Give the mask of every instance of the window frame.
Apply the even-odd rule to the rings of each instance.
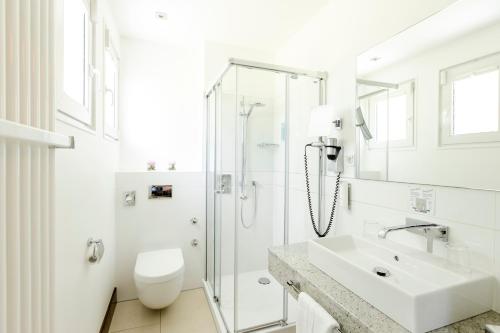
[[[104,135],[117,141],[119,137],[119,89],[120,67],[120,58],[116,48],[111,38],[110,31],[105,24],[104,33],[104,38],[105,44],[103,50],[103,64],[104,68],[103,73],[103,121]],[[115,123],[111,126],[107,123],[107,114],[108,110],[106,104],[106,95],[108,92],[106,73],[107,73],[106,66],[107,66],[106,59],[106,55],[108,52],[113,60],[116,67],[115,84],[113,92],[113,98],[114,106],[113,110]]]
[[[371,140],[367,142],[368,149],[406,149],[415,147],[415,101],[416,79],[410,79],[398,84],[400,88],[396,89],[383,89],[377,92],[370,93],[359,98],[360,102],[367,110],[367,122],[373,135],[375,140]],[[383,141],[378,141],[379,131],[378,127],[374,128],[373,129],[372,124],[377,123],[377,119],[373,118],[378,116],[376,111],[376,106],[379,101],[386,98],[388,103],[391,98],[397,97],[403,95],[407,95],[406,124],[406,139],[402,140],[389,140],[389,127],[387,127],[387,140]],[[389,111],[387,116],[390,117]]]
[[[468,145],[495,143],[500,142],[500,52],[473,59],[444,69],[439,70],[439,132],[439,140],[440,146]],[[453,109],[453,101],[454,95],[453,82],[472,76],[489,72],[497,69],[499,72],[498,78],[499,82],[498,103],[498,130],[490,132],[459,134],[452,134],[454,114]]]
[[[95,24],[92,11],[91,0],[77,0],[81,1],[85,9],[85,53],[84,57],[85,79],[84,87],[85,87],[84,104],[77,101],[64,92],[64,65],[59,66],[57,90],[57,103],[58,119],[74,121],[87,128],[95,129],[95,84],[96,74],[94,53],[95,33]],[[59,55],[60,63],[64,64],[64,10],[65,0],[59,0],[60,26],[56,35],[59,41]]]

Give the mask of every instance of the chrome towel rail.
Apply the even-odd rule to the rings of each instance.
[[[293,280],[287,280],[286,283],[292,290],[298,294],[299,294],[303,291],[301,291],[301,287],[300,283]],[[343,332],[339,329],[336,329],[336,331],[337,333],[341,333]]]
[[[298,294],[301,293],[300,284],[301,283],[291,280],[289,280],[285,282],[292,290]]]

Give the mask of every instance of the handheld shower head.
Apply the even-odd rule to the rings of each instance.
[[[366,123],[362,112],[361,107],[358,107],[355,112],[355,126],[360,128],[362,134],[365,140],[367,141],[373,138],[373,137]]]

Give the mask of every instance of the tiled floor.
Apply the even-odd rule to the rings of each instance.
[[[215,333],[217,332],[203,289],[195,289],[182,292],[179,297],[172,305],[165,309],[161,310],[151,310],[146,308],[137,300],[127,301],[118,303],[112,321],[110,332],[131,333]]]

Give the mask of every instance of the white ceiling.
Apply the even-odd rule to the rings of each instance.
[[[302,26],[313,15],[331,0],[109,0],[112,12],[121,34],[126,36],[155,41],[175,43],[190,44],[203,40],[212,41],[256,49],[272,49],[285,40]],[[157,11],[167,12],[168,20],[162,21],[154,18]]]

